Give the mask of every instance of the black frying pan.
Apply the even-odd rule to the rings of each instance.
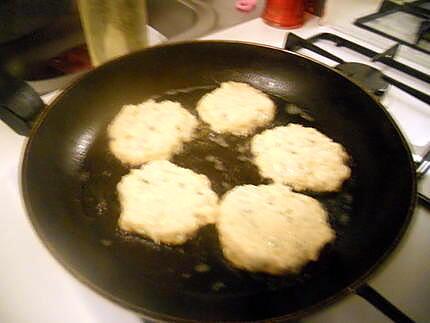
[[[261,320],[270,318],[281,321],[300,317],[353,291],[372,297],[374,302],[381,300],[368,287],[360,288],[367,277],[395,247],[406,228],[414,208],[416,195],[414,166],[405,140],[385,109],[360,87],[332,69],[299,55],[273,48],[242,43],[220,42],[193,42],[150,48],[104,65],[89,73],[69,88],[41,113],[30,134],[22,167],[22,189],[29,216],[38,234],[55,257],[80,280],[108,298],[147,317],[163,320]],[[106,127],[123,104],[140,102],[151,98],[177,100],[192,111],[199,98],[222,82],[229,80],[247,82],[270,95],[278,107],[276,120],[272,126],[294,122],[314,127],[344,145],[352,158],[352,177],[339,193],[314,195],[328,209],[331,224],[338,234],[334,244],[325,248],[319,260],[306,266],[300,274],[277,277],[240,271],[233,268],[222,257],[214,226],[206,227],[191,241],[180,247],[159,246],[148,240],[119,232],[115,224],[120,213],[115,187],[121,176],[129,171],[107,151]],[[222,194],[231,186],[247,183],[256,184],[265,182],[247,158],[239,158],[237,147],[246,145],[247,139],[224,136],[231,148],[221,146],[207,139],[214,134],[203,128],[199,139],[186,146],[182,153],[174,157],[173,162],[207,175],[217,193]],[[204,157],[210,154],[219,157],[228,167],[227,171],[219,171]],[[287,103],[295,104],[306,113],[289,115],[284,109]],[[4,119],[13,120],[20,113],[10,108],[2,114]],[[209,266],[209,271],[200,272],[201,264]],[[392,308],[386,308],[385,312],[396,318]],[[28,120],[35,113],[27,111]]]

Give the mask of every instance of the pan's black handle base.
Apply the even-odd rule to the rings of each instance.
[[[379,310],[392,320],[394,322],[409,323],[414,321],[401,311],[395,306],[386,299],[374,289],[367,284],[365,284],[355,290],[356,294],[360,296]]]
[[[0,72],[0,119],[2,120],[16,132],[21,135],[28,135],[34,121],[44,107],[44,103],[39,96],[28,84],[21,80],[19,80],[3,72]]]

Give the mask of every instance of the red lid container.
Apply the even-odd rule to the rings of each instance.
[[[267,0],[266,3],[262,18],[268,24],[284,28],[296,28],[302,26],[304,21],[304,0]]]

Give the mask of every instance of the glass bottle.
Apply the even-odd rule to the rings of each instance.
[[[93,65],[97,66],[109,60],[142,48],[146,47],[148,42],[146,29],[147,17],[145,0],[78,0],[79,11],[91,60]]]

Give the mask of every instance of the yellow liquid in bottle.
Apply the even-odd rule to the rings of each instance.
[[[145,0],[78,0],[78,4],[82,23],[91,59],[94,66],[98,66],[104,62],[119,56],[129,53],[147,46],[147,38],[146,25],[147,21]]]

